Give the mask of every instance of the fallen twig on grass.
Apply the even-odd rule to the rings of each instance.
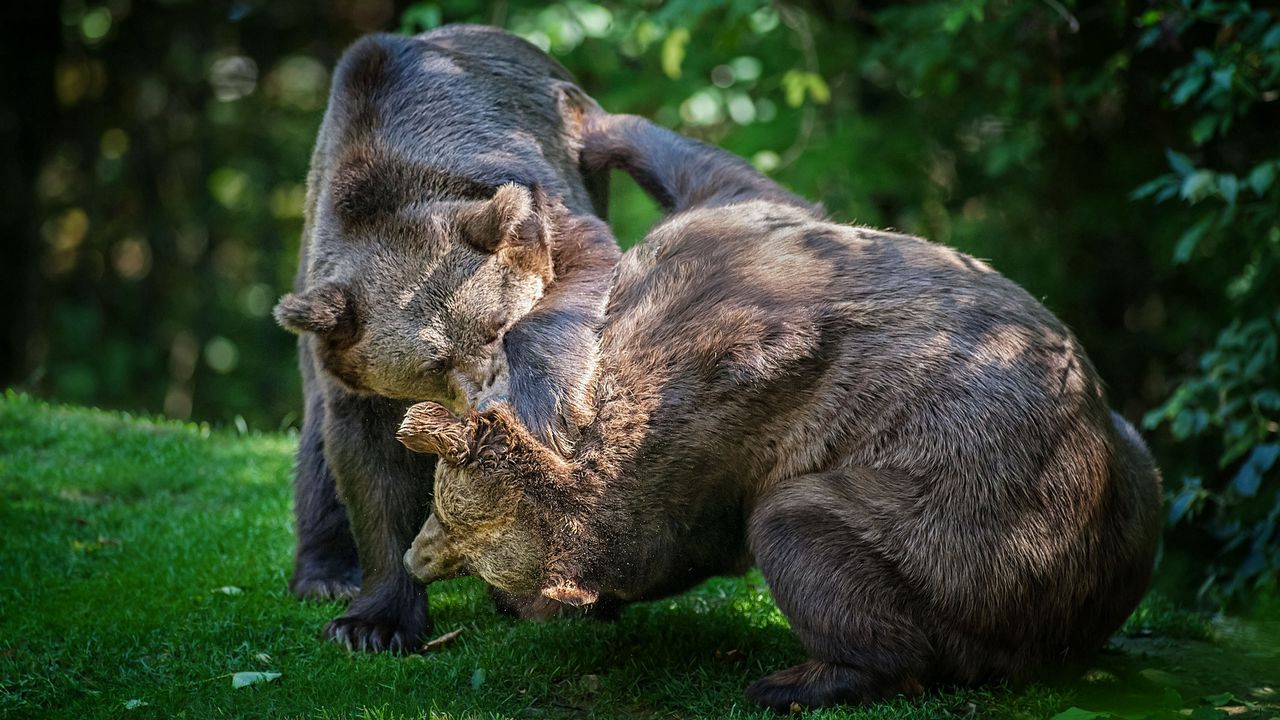
[[[425,643],[422,648],[422,652],[427,653],[434,652],[442,649],[453,643],[464,631],[464,628],[459,628],[442,635]]]

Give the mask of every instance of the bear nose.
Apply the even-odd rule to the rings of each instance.
[[[406,551],[402,559],[403,566],[408,574],[412,577],[419,579],[414,570],[413,555],[413,549],[411,548]]]

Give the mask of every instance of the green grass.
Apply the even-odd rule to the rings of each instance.
[[[295,438],[283,435],[245,435],[100,411],[52,406],[10,393],[0,404],[0,715],[19,717],[583,717],[769,717],[745,703],[741,690],[755,678],[803,658],[758,575],[711,581],[680,598],[630,607],[616,624],[578,620],[526,624],[497,617],[480,585],[469,580],[433,585],[431,599],[437,633],[464,627],[460,641],[436,654],[404,658],[350,654],[317,638],[322,624],[342,611],[340,604],[299,604],[284,591],[291,558],[290,467]],[[1274,653],[1225,644],[1206,620],[1161,603],[1147,603],[1087,677],[1025,687],[936,692],[922,699],[810,714],[817,718],[1048,718],[1072,706],[1147,716],[1154,710],[1211,712],[1202,695],[1232,692],[1235,717],[1278,715]],[[282,675],[269,684],[233,689],[232,672],[275,671]],[[1235,627],[1230,637],[1256,637],[1253,629]]]

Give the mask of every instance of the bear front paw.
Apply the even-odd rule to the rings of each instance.
[[[336,577],[296,576],[289,582],[289,590],[297,599],[307,601],[347,601],[355,597],[360,591],[358,573],[353,577]]]
[[[408,409],[396,435],[398,441],[413,452],[435,454],[451,464],[459,464],[467,455],[466,427],[449,409],[438,403],[428,401],[415,404]]]
[[[339,644],[354,652],[388,652],[394,654],[411,654],[420,650],[429,630],[429,623],[421,622],[406,623],[392,619],[354,615],[337,618],[327,624],[323,632],[325,639]]]

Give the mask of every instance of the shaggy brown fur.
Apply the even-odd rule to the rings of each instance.
[[[678,592],[706,578],[757,564],[810,658],[760,680],[747,691],[754,701],[779,710],[918,693],[926,684],[1015,679],[1095,650],[1133,609],[1147,587],[1160,521],[1160,480],[1149,454],[1131,426],[1108,410],[1102,384],[1073,334],[1031,296],[978,260],[918,238],[830,223],[734,158],[631,117],[607,119],[587,146],[599,162],[622,163],[675,212],[620,261],[604,329],[594,420],[567,460],[541,446],[503,404],[458,418],[440,405],[411,407],[399,435],[410,448],[442,456],[434,513],[405,559],[424,581],[466,569],[515,593],[536,589],[559,601],[644,600]]]
[[[399,558],[428,513],[430,488],[413,479],[432,475],[434,459],[410,454],[395,442],[393,432],[410,401],[434,399],[457,403],[456,388],[445,380],[448,370],[484,382],[496,356],[503,382],[489,394],[508,398],[540,440],[565,449],[590,411],[587,382],[594,371],[597,330],[618,249],[606,225],[591,215],[591,196],[579,172],[578,146],[585,99],[566,71],[534,46],[496,29],[454,25],[413,38],[377,34],[353,44],[340,61],[310,170],[302,254],[294,290],[275,309],[280,325],[298,334],[306,403],[296,480],[297,550],[291,588],[301,598],[357,595],[345,615],[326,626],[325,635],[356,650],[411,650],[429,627],[425,594],[404,570]]]

